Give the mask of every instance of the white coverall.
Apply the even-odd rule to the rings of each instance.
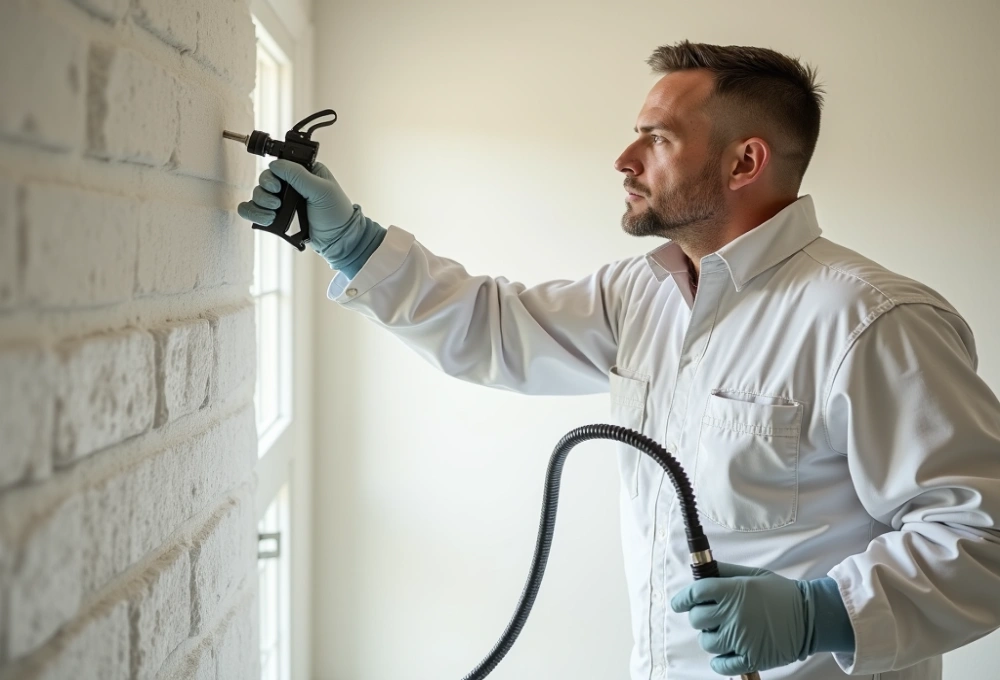
[[[388,329],[416,352],[449,375],[475,383],[524,393],[560,395],[609,392],[613,420],[659,441],[678,459],[692,481],[707,536],[717,560],[769,569],[793,579],[835,578],[856,632],[854,655],[823,653],[762,675],[763,679],[832,680],[846,673],[885,680],[929,680],[941,677],[941,654],[982,637],[1000,625],[1000,403],[976,372],[977,358],[972,332],[961,316],[936,292],[821,237],[811,196],[806,195],[751,231],[702,259],[697,295],[692,299],[686,258],[670,241],[646,255],[611,263],[579,281],[553,281],[530,287],[501,278],[469,275],[460,264],[432,253],[395,225],[353,280],[338,272],[327,296]],[[685,614],[673,614],[668,599],[693,581],[681,515],[669,478],[651,458],[620,444],[621,526],[634,641],[630,665],[631,680],[688,680],[717,678]]]

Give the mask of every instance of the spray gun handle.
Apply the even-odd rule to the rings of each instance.
[[[281,184],[279,193],[281,204],[277,211],[275,218],[270,225],[253,224],[252,228],[269,232],[281,238],[301,251],[305,250],[305,245],[310,239],[309,223],[307,215],[307,202],[290,184],[283,180],[279,180]],[[297,215],[300,231],[295,234],[287,234],[292,220]]]

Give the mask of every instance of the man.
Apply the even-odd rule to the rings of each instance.
[[[972,332],[960,315],[936,292],[821,237],[811,197],[797,195],[818,138],[822,98],[812,70],[772,50],[684,43],[657,48],[648,62],[661,77],[650,91],[636,122],[636,138],[615,162],[628,193],[622,225],[628,234],[670,239],[647,255],[612,263],[580,281],[553,281],[529,288],[502,278],[471,276],[458,264],[433,254],[401,228],[383,229],[352,205],[327,169],[318,164],[315,176],[288,162],[274,161],[240,215],[268,225],[277,206],[278,177],[288,181],[307,199],[314,246],[337,271],[327,296],[390,330],[430,362],[459,379],[534,394],[580,394],[610,391],[614,420],[663,443],[689,472],[711,546],[726,559],[721,577],[692,583],[682,521],[669,481],[655,462],[623,444],[620,449],[622,530],[634,639],[630,678],[709,678],[708,665],[723,676],[772,669],[765,677],[832,680],[847,673],[897,680],[941,678],[941,655],[1000,627],[1000,403],[976,373],[977,357]]]

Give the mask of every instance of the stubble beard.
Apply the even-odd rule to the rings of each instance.
[[[665,190],[655,195],[650,195],[648,191],[639,191],[637,185],[626,179],[625,188],[644,196],[645,208],[638,210],[630,202],[621,220],[622,229],[628,234],[634,236],[656,236],[670,239],[683,245],[692,245],[711,242],[726,218],[726,206],[715,163],[707,162],[699,174],[686,181],[680,186]]]

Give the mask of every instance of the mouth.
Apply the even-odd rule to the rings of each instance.
[[[632,188],[627,184],[623,187],[626,192],[626,200],[630,202],[645,198],[644,195],[632,190]]]

